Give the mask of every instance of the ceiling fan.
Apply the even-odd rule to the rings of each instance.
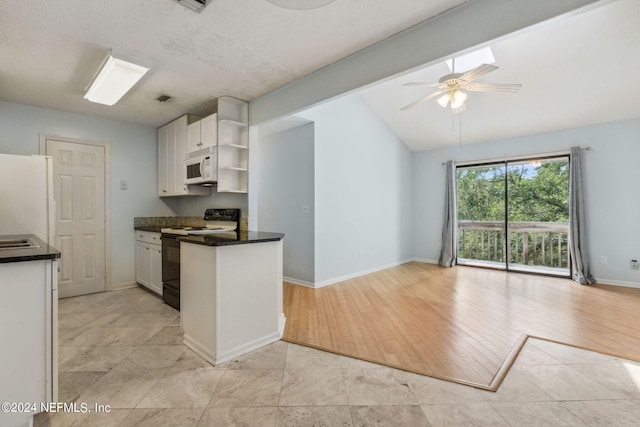
[[[454,115],[465,110],[465,102],[468,94],[464,91],[487,92],[516,93],[520,90],[521,84],[483,83],[473,82],[478,78],[499,68],[499,67],[488,64],[482,64],[464,73],[455,73],[455,59],[453,59],[452,72],[440,78],[438,83],[413,82],[403,84],[403,86],[425,86],[438,88],[438,91],[420,98],[402,108],[401,110],[406,110],[414,107],[432,98],[442,95],[436,102],[444,108],[449,107]]]

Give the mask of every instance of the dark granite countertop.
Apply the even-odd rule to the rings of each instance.
[[[241,231],[239,232],[229,232],[205,235],[195,235],[181,236],[177,238],[178,241],[203,245],[208,246],[226,246],[244,244],[248,244],[264,242],[277,241],[284,239],[284,233],[278,233],[254,231]]]
[[[9,239],[29,239],[35,242],[39,247],[26,248],[22,249],[10,249],[0,250],[0,263],[10,263],[40,260],[51,260],[61,258],[61,253],[57,250],[36,236],[34,235],[0,235],[0,240]]]

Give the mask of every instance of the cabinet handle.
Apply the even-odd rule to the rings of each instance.
[[[167,190],[162,190],[163,193],[167,193]]]
[[[149,250],[149,248],[147,247],[144,249]]]

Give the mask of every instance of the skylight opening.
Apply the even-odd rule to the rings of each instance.
[[[454,57],[455,59],[455,72],[460,73],[468,71],[482,64],[493,64],[495,60],[491,49],[488,45],[487,47],[459,56]],[[452,65],[452,60],[449,59],[445,61],[450,71],[453,72]]]

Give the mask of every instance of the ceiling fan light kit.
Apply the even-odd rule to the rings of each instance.
[[[299,10],[309,10],[319,8],[327,5],[331,3],[336,0],[266,0],[269,2],[277,6],[288,9]]]
[[[454,114],[464,111],[465,107],[465,101],[469,95],[464,91],[489,92],[514,93],[519,91],[521,84],[481,83],[473,82],[478,78],[490,72],[495,71],[499,67],[489,64],[482,64],[464,73],[451,73],[444,76],[439,79],[438,83],[429,83],[417,82],[405,83],[404,86],[419,86],[434,87],[438,89],[437,91],[428,95],[424,96],[402,108],[403,111],[412,108],[429,99],[442,95],[436,100],[439,105],[444,108],[449,107]]]

